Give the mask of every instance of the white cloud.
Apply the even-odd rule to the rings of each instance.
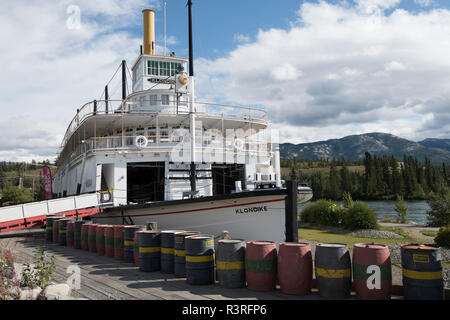
[[[435,3],[434,2],[433,0],[414,0],[414,3],[418,4],[422,6],[427,7],[428,7]]]
[[[288,63],[284,63],[284,64],[277,66],[273,69],[271,73],[273,77],[273,79],[280,81],[290,80],[294,80],[302,76],[302,74],[301,70],[297,70],[295,67]]]
[[[250,42],[251,40],[249,36],[242,34],[234,34],[233,38],[235,42],[244,43]]]
[[[280,128],[280,138],[297,143],[339,137],[373,131],[383,131],[414,140],[420,140],[427,137],[450,137],[449,107],[450,103],[450,61],[447,54],[450,50],[450,42],[446,40],[450,31],[450,11],[442,9],[413,13],[395,7],[401,1],[359,1],[357,5],[339,4],[334,5],[324,1],[303,3],[298,12],[298,21],[293,22],[288,29],[275,29],[259,30],[255,40],[237,47],[225,57],[215,60],[197,59],[197,92],[204,97],[230,103],[266,106],[275,128]],[[301,78],[294,70],[301,70]]]
[[[0,158],[8,160],[54,159],[66,128],[78,108],[88,101],[100,98],[102,90],[123,58],[131,65],[139,52],[140,40],[123,31],[116,31],[122,28],[141,24],[141,8],[155,7],[159,6],[159,1],[132,0],[128,1],[110,0],[91,1],[51,0],[16,0],[4,2],[0,15],[0,36],[2,43],[0,58],[4,62],[0,76],[0,92],[2,99],[0,110]],[[80,28],[68,28],[66,23],[72,13],[66,10],[71,4],[80,8]]]
[[[396,7],[401,1],[402,0],[354,0],[357,4],[359,9],[363,12],[367,14],[379,14],[388,9]]]
[[[406,67],[401,63],[396,61],[392,61],[386,64],[385,65],[385,70],[389,72],[392,71],[401,71],[406,70]]]

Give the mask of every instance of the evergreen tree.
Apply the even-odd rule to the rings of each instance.
[[[337,200],[341,198],[341,193],[338,173],[336,167],[336,159],[333,158],[333,159],[330,165],[330,170],[329,183],[330,187],[329,192],[329,197],[334,200]]]
[[[402,223],[402,224],[407,223],[407,214],[408,208],[404,202],[403,197],[399,196],[397,196],[397,201],[396,201],[394,210],[397,212],[397,222]]]

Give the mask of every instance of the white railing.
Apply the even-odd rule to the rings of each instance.
[[[16,220],[30,218],[45,215],[55,214],[61,212],[94,207],[98,207],[101,203],[101,195],[98,193],[90,193],[81,195],[41,201],[10,206],[0,208],[0,223]]]
[[[70,162],[77,161],[80,157],[88,153],[94,152],[113,151],[159,151],[178,152],[181,150],[190,150],[188,131],[184,134],[155,135],[149,136],[121,136],[99,137],[91,138],[78,145],[70,155]],[[242,140],[225,138],[213,139],[205,138],[201,136],[196,137],[197,152],[201,152],[204,154],[221,153],[224,157],[245,156],[272,157],[271,144],[267,142],[248,139],[243,138]],[[138,138],[144,137],[141,144],[137,143]]]
[[[94,115],[100,115],[132,113],[150,113],[162,115],[167,114],[185,114],[189,111],[187,109],[188,101],[178,101],[174,100],[164,101],[168,104],[163,104],[163,100],[150,100],[129,99],[125,100],[95,100],[87,103],[80,108],[70,123],[67,129],[60,147],[61,152],[71,136],[82,123],[87,118]],[[216,117],[230,119],[241,119],[247,121],[256,121],[267,122],[267,111],[257,108],[200,102],[196,102],[196,114],[200,116]]]

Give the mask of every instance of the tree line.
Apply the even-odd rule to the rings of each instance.
[[[321,165],[315,168],[329,168],[329,171],[319,170],[309,170],[305,172],[311,162],[307,160],[286,160],[280,164],[289,166],[289,174],[283,179],[294,179],[306,183],[313,189],[314,199],[324,199],[341,200],[344,192],[350,193],[352,198],[358,200],[394,200],[399,196],[409,200],[426,200],[433,194],[439,193],[442,188],[450,186],[450,165],[444,163],[440,165],[432,164],[428,158],[422,162],[410,156],[404,156],[403,162],[399,162],[392,156],[386,156],[378,157],[366,151],[364,159],[358,162],[354,162],[343,159],[338,160],[334,158],[330,161],[318,161]],[[349,170],[349,166],[358,165],[363,166],[364,170]]]
[[[40,201],[45,199],[44,180],[42,170],[42,166],[47,165],[54,165],[48,160],[38,162],[32,159],[31,163],[21,162],[0,161],[0,205],[6,205],[30,202],[35,201]],[[28,173],[33,170],[40,170],[39,175]]]

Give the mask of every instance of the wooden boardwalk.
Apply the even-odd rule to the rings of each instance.
[[[93,253],[51,243],[46,243],[44,232],[18,234],[14,237],[0,238],[0,249],[10,249],[20,262],[32,262],[35,248],[43,248],[47,254],[54,255],[56,259],[56,269],[53,275],[54,282],[65,283],[70,275],[66,269],[71,265],[77,265],[81,272],[81,280],[80,289],[73,291],[72,296],[92,300],[312,300],[321,299],[314,288],[311,294],[303,296],[286,295],[280,292],[279,287],[274,292],[255,292],[245,288],[233,289],[222,288],[218,285],[193,286],[188,284],[185,278],[176,278],[172,275],[165,274],[158,272],[141,272],[131,263],[127,263]]]

